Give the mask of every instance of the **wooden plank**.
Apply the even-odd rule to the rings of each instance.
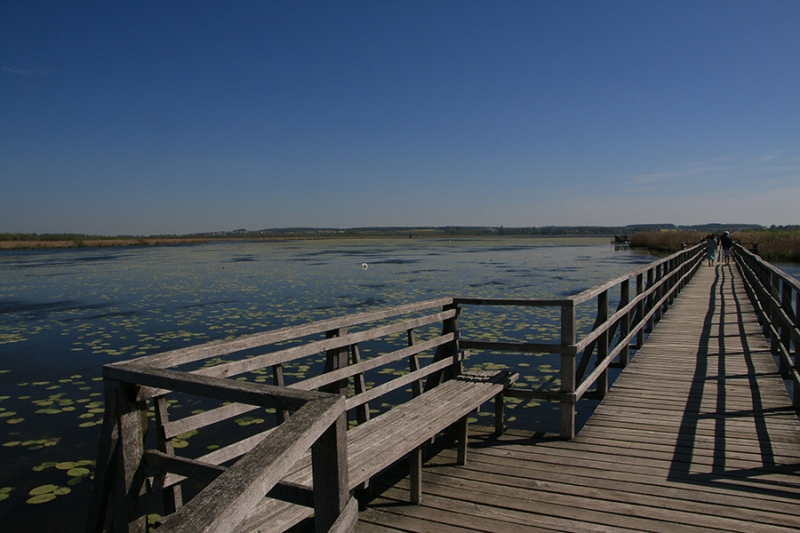
[[[140,364],[158,368],[167,368],[189,363],[212,357],[236,352],[321,333],[331,330],[366,323],[452,304],[453,298],[439,298],[431,300],[398,306],[380,310],[365,312],[297,326],[292,326],[267,332],[250,335],[231,340],[189,347],[126,361],[124,364]]]
[[[519,353],[571,353],[574,348],[553,343],[508,342],[492,341],[478,341],[466,339],[461,339],[461,347],[464,349],[470,349],[490,351],[503,351]]]
[[[277,427],[269,439],[263,441],[250,452],[212,482],[180,510],[165,519],[159,529],[171,533],[225,533],[233,531],[259,503],[270,489],[277,484],[292,466],[344,412],[344,398],[323,397],[301,407],[287,422]]]
[[[448,319],[455,315],[455,310],[448,310],[432,315],[410,319],[354,333],[328,336],[325,340],[314,341],[289,348],[253,357],[242,359],[219,365],[200,369],[192,373],[221,377],[229,377],[279,363],[283,363],[323,352],[342,349],[351,345],[364,342],[407,330],[443,321]],[[330,330],[345,332],[345,327],[337,330]]]
[[[163,389],[221,400],[281,409],[296,410],[303,406],[308,401],[325,398],[325,394],[255,383],[205,376],[172,370],[145,367],[129,364],[116,366],[106,365],[103,369],[104,377],[124,382],[135,383],[158,389]]]
[[[370,526],[390,524],[388,512],[410,531],[432,531],[444,522],[451,528],[490,530],[481,519],[499,524],[498,532],[527,526],[563,531],[687,531],[786,532],[800,529],[800,480],[796,475],[800,451],[800,424],[745,294],[744,285],[734,269],[692,265],[696,276],[685,285],[680,281],[687,270],[667,263],[658,276],[681,293],[614,384],[607,397],[574,440],[565,441],[543,438],[518,430],[482,438],[478,447],[471,447],[469,464],[457,468],[458,452],[447,448],[432,460],[436,468],[424,468],[425,498],[420,506],[403,505],[411,489],[407,478],[387,484],[380,478],[374,482],[383,486],[381,514]],[[647,313],[634,310],[645,322],[669,303],[675,291],[666,291],[651,300]],[[364,523],[376,515],[372,510],[361,513]],[[640,333],[631,328],[632,339]]]
[[[356,375],[385,365],[398,360],[421,353],[452,341],[455,336],[451,333],[412,346],[389,352],[347,367],[331,371],[324,374],[296,382],[287,387],[304,390],[312,390],[329,383]]]
[[[474,298],[458,297],[454,299],[454,303],[458,305],[470,305],[483,306],[487,305],[494,306],[533,307],[559,307],[563,305],[567,305],[572,300],[566,299],[519,299],[497,298]]]
[[[263,408],[257,405],[256,406],[238,403],[230,403],[195,415],[191,415],[184,418],[166,422],[164,425],[164,430],[165,438],[169,439],[192,430],[199,429],[239,415]]]

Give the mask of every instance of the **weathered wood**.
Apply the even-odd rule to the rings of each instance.
[[[644,291],[644,280],[642,272],[636,275],[636,317],[632,323],[637,323],[641,322],[645,311],[645,300],[641,296]],[[645,332],[644,328],[639,328],[636,338],[637,347],[643,345]]]
[[[800,425],[746,297],[742,280],[726,267],[700,268],[624,371],[582,431],[571,442],[513,430],[500,437],[489,432],[474,436],[468,465],[456,468],[457,450],[447,449],[430,461],[435,467],[423,469],[426,495],[420,506],[404,506],[411,487],[402,476],[377,479],[382,498],[375,501],[386,516],[376,517],[373,509],[361,513],[357,531],[369,532],[374,525],[414,531],[442,530],[607,532],[611,531],[785,533],[800,529],[800,482],[796,474],[800,453]],[[669,302],[669,290],[653,304]],[[685,273],[676,268],[676,280],[685,279]]]
[[[492,351],[505,351],[519,353],[571,353],[574,349],[570,346],[565,346],[553,343],[508,342],[492,341],[479,341],[463,339],[459,342],[462,349],[468,349]]]
[[[116,408],[119,434],[115,486],[113,490],[114,526],[116,530],[132,533],[142,533],[146,532],[145,473],[142,459],[144,450],[146,406],[145,402],[136,400],[138,391],[136,386],[128,383],[119,383],[116,398],[117,404]]]
[[[274,431],[274,427],[264,431],[235,442],[227,446],[212,451],[197,458],[198,461],[218,465],[240,457],[250,451],[254,448]],[[167,487],[178,483],[184,479],[181,475],[168,474],[164,481],[164,486]]]
[[[504,403],[505,391],[502,391],[495,395],[494,399],[495,417],[495,433],[498,435],[502,435],[505,430],[505,416]]]
[[[166,431],[166,426],[169,421],[166,398],[162,396],[154,398],[156,421],[158,447],[161,452],[169,456],[174,456],[174,449],[171,438]],[[164,487],[165,473],[158,476],[157,484],[161,487],[163,496],[164,506],[166,514],[171,514],[180,508],[183,503],[181,485],[176,485],[168,487]]]
[[[608,354],[609,340],[609,336],[608,329],[605,329],[603,333],[597,338],[596,361],[596,368],[602,367]],[[602,323],[607,320],[609,309],[609,295],[607,290],[597,295],[597,317]],[[607,365],[599,375],[596,380],[596,390],[598,395],[602,398],[607,392],[609,387]]]
[[[328,529],[328,533],[349,533],[353,531],[356,525],[358,518],[358,501],[354,498],[351,497],[337,519],[332,526]]]
[[[281,480],[291,467],[334,423],[338,424],[344,412],[344,399],[340,397],[334,398],[320,396],[317,400],[308,403],[302,407],[285,423],[277,427],[270,437],[264,440],[250,452],[217,478],[178,511],[164,519],[160,529],[165,532],[208,533],[226,533],[234,530],[258,504],[266,493]]]
[[[413,504],[418,505],[422,503],[422,480],[423,458],[424,444],[421,444],[409,453],[410,465],[410,502]]]
[[[105,409],[94,479],[88,510],[86,528],[87,533],[102,533],[107,519],[112,518],[106,515],[109,505],[109,497],[115,484],[115,479],[119,474],[116,469],[118,464],[117,455],[119,451],[119,414],[117,409],[119,390],[119,382],[104,379],[104,401]],[[122,510],[111,508],[112,514],[117,511],[121,514]]]
[[[436,350],[433,361],[437,362],[448,359],[453,358],[460,350],[458,331],[458,322],[457,317],[460,310],[455,304],[445,306],[444,311],[455,310],[455,316],[444,321],[442,327],[442,336],[453,333],[454,337],[452,342],[439,346]],[[437,372],[429,376],[425,383],[424,390],[427,391],[439,385],[443,379],[449,379],[452,375],[460,373],[461,367],[460,366],[447,373],[441,372]]]
[[[647,325],[644,332],[648,333],[652,331],[655,323],[654,317],[655,313],[653,313],[655,297],[654,291],[650,290],[653,286],[654,282],[654,268],[650,268],[646,270],[647,279],[644,292],[648,295],[646,301],[645,308],[645,312],[649,318],[647,320]]]
[[[273,377],[273,384],[276,386],[281,387],[285,386],[285,383],[282,364],[279,363],[272,365]],[[279,424],[284,423],[288,419],[289,413],[287,410],[280,409],[276,409],[276,423]]]
[[[409,354],[409,368],[410,372],[414,372],[420,370],[420,363],[418,353]],[[423,390],[423,383],[419,380],[412,381],[412,394],[414,398],[422,394]],[[413,329],[409,329],[407,333],[407,339],[409,347],[415,346],[416,344],[415,334]]]
[[[475,305],[482,306],[486,305],[499,306],[543,307],[559,307],[568,303],[571,299],[518,299],[496,298],[470,298],[458,297],[453,299],[453,303],[460,305]]]
[[[560,427],[561,438],[572,439],[575,435],[575,404],[576,400],[573,396],[576,386],[575,369],[576,354],[561,353],[561,374]],[[575,345],[576,338],[575,321],[575,305],[569,304],[561,307],[561,344],[565,346]]]
[[[312,447],[312,464],[314,492],[315,527],[317,531],[327,531],[332,527],[346,507],[349,497],[347,446],[347,414],[343,410],[336,420],[316,441]]]
[[[324,374],[293,383],[288,387],[304,390],[311,390],[325,385],[335,381],[344,379],[385,365],[389,363],[415,355],[453,341],[454,335],[450,333],[412,346],[393,351],[347,367],[327,372]]]
[[[634,308],[625,312],[619,322],[620,331],[619,334],[621,340],[625,338],[629,335],[631,318],[634,313]],[[623,309],[628,308],[630,301],[630,279],[625,279],[620,286],[620,297],[619,308]],[[623,368],[628,365],[630,357],[629,352],[629,347],[630,343],[625,343],[620,353],[620,362]]]
[[[354,391],[356,395],[366,392],[367,388],[363,370],[354,375]],[[366,403],[356,408],[356,415],[357,423],[360,424],[364,423],[370,419],[369,404]],[[351,369],[358,368],[358,365],[361,363],[360,352],[358,344],[351,345]]]
[[[258,356],[238,360],[223,364],[196,370],[194,374],[222,377],[229,377],[279,363],[283,363],[322,352],[334,352],[339,354],[338,350],[352,345],[404,331],[409,329],[444,321],[454,316],[455,311],[451,310],[431,315],[406,320],[387,325],[345,335],[346,328],[331,330],[325,340],[315,341]],[[339,331],[338,335],[331,333]]]
[[[146,368],[139,365],[127,364],[129,365],[104,366],[103,373],[105,378],[136,383],[159,389],[163,389],[227,401],[292,410],[298,409],[309,401],[324,398],[324,394],[262,384],[212,377],[165,369]]]
[[[334,371],[346,368],[349,363],[349,349],[350,343],[340,346],[338,342],[326,350],[326,357],[324,373],[329,375]],[[330,382],[320,388],[321,391],[331,393],[342,395],[346,395],[347,387],[348,386],[347,379],[338,379],[338,380]],[[326,339],[333,340],[339,340],[347,335],[347,328],[340,328],[326,332]]]
[[[238,403],[230,403],[207,411],[172,421],[167,420],[163,421],[163,428],[164,438],[169,439],[187,432],[198,429],[262,408],[261,406],[257,406]]]
[[[569,298],[575,306],[593,299],[602,292],[606,291],[619,284],[624,280],[643,274],[647,271],[649,278],[653,269],[677,257],[683,257],[687,260],[692,260],[692,257],[698,258],[700,257],[702,245],[697,245],[689,250],[675,253],[667,257],[650,264],[632,272],[627,273],[597,285]]]
[[[357,396],[354,396],[347,399],[347,408],[348,410],[373,400],[389,392],[406,386],[415,381],[430,375],[434,374],[452,366],[452,360],[443,360],[428,365],[417,371],[409,373],[377,386],[370,390]],[[463,360],[463,354],[456,354],[455,357],[459,360]]]
[[[453,298],[439,298],[431,300],[398,306],[380,310],[354,314],[297,326],[292,326],[272,331],[250,335],[231,340],[184,348],[130,360],[125,363],[145,364],[153,368],[167,368],[189,363],[212,357],[236,352],[321,333],[327,331],[375,321],[452,304]]]

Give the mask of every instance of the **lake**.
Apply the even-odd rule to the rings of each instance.
[[[655,260],[653,256],[609,245],[607,239],[536,239],[420,239],[218,243],[164,247],[81,249],[0,252],[0,428],[0,517],[3,531],[82,531],[103,415],[101,368],[103,364],[325,318],[443,296],[537,298],[564,297]],[[556,317],[546,313],[533,320],[502,309],[485,308],[462,319],[462,330],[518,340],[554,340]],[[483,355],[465,365],[503,364],[518,369],[530,383],[543,380],[558,367],[557,359],[547,355]],[[509,406],[508,426],[528,429],[557,430],[557,404]],[[191,450],[213,446],[214,434],[191,438]],[[591,316],[580,320],[584,330],[591,326]],[[588,408],[579,408],[585,419]]]

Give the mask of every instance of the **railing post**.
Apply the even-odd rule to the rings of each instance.
[[[561,438],[572,440],[575,435],[575,414],[576,366],[575,362],[577,353],[574,348],[576,341],[576,318],[574,302],[570,301],[567,305],[561,305],[561,344],[562,348],[561,359],[561,379],[560,434]]]
[[[638,298],[644,291],[644,277],[642,273],[636,275],[636,294]],[[645,311],[645,299],[637,301],[636,310],[639,322],[643,322],[643,319]],[[638,329],[636,343],[639,348],[644,344],[644,333],[645,335],[644,327]]]
[[[668,266],[668,262],[662,262],[657,271],[657,280],[663,283],[661,283],[657,292],[657,299],[659,300],[665,296],[669,288],[669,280],[667,274]],[[660,305],[657,314],[657,320],[660,320],[667,307],[667,303],[666,301]]]
[[[795,291],[795,307],[794,324],[795,328],[800,329],[800,291]],[[798,373],[800,373],[800,347],[796,342],[794,345],[794,358],[795,368]],[[796,409],[800,410],[800,388],[796,384],[793,388],[793,404]]]
[[[337,519],[349,501],[349,489],[347,451],[347,415],[345,410],[312,446],[312,471],[314,491],[315,531],[322,532],[327,532]]]
[[[676,291],[674,290],[677,283],[678,276],[676,272],[678,263],[678,258],[674,258],[670,260],[669,276],[670,274],[669,288],[668,288],[670,297],[669,295],[667,306],[665,307],[665,311],[669,306],[674,304],[675,296]]]
[[[460,349],[458,318],[462,309],[455,303],[443,306],[443,311],[453,310],[457,311],[454,317],[443,321],[442,328],[442,336],[450,333],[454,333],[454,341],[441,345],[436,348],[434,355],[433,362],[437,362],[449,358],[455,358]],[[443,371],[438,371],[429,375],[424,386],[424,391],[427,391],[439,385],[441,381],[450,379],[454,369],[458,375],[463,371],[463,364],[459,361]]]
[[[601,324],[605,323],[608,318],[609,304],[609,294],[607,289],[598,295],[597,300],[597,322]],[[597,338],[596,361],[596,367],[600,366],[605,358],[608,354],[609,340],[607,328],[603,328],[603,333]],[[596,383],[596,392],[601,399],[608,391],[608,371],[607,369],[598,376]]]
[[[273,384],[282,388],[285,384],[282,364],[277,364],[272,366],[273,376]],[[276,417],[276,423],[279,425],[283,423],[287,420],[289,416],[289,411],[277,408],[275,413]]]
[[[656,291],[652,289],[654,282],[654,273],[655,267],[650,267],[647,272],[647,283],[646,288],[650,291],[646,299],[647,301],[645,310],[648,314],[653,308],[655,300],[655,295]],[[655,320],[654,315],[650,315],[647,321],[646,330],[647,334],[653,330]]]
[[[119,383],[118,394],[116,395],[119,430],[119,445],[116,469],[116,482],[113,491],[113,516],[114,531],[133,533],[143,533],[147,530],[145,495],[145,473],[143,461],[145,432],[147,420],[146,415],[146,402],[136,399],[139,389],[136,385],[128,383]]]
[[[349,358],[349,347],[344,347],[336,348],[326,351],[326,361],[324,371],[325,373],[347,367]],[[346,394],[348,384],[347,379],[343,379],[330,384],[320,389],[324,392],[334,393],[342,395]],[[343,336],[347,334],[347,328],[340,328],[326,332],[326,339],[334,338]]]
[[[620,290],[620,309],[629,304],[630,299],[630,279],[626,279],[621,283]],[[628,311],[620,320],[620,331],[619,336],[620,342],[627,337],[630,331],[630,322],[632,311]],[[629,342],[626,342],[624,347],[620,350],[620,362],[623,367],[627,365],[629,361]]]
[[[781,294],[781,304],[782,310],[791,321],[795,314],[792,308],[792,304],[791,300],[792,290],[791,286],[784,279],[781,282],[782,289]],[[781,314],[780,321],[780,341],[784,348],[786,353],[791,357],[791,333],[792,323],[784,321]],[[787,363],[787,377],[789,373],[789,368]]]
[[[169,421],[168,408],[165,395],[161,395],[153,399],[155,406],[156,423],[157,433],[157,443],[160,451],[169,455],[175,455],[173,445],[171,439],[167,439],[164,428]],[[166,475],[165,471],[157,476],[157,485],[162,488],[165,512],[169,514],[173,513],[182,507],[183,504],[181,484],[177,484],[163,489],[163,485]]]
[[[370,420],[369,406],[368,402],[356,407],[356,418],[357,424],[362,424]],[[366,391],[366,381],[363,371],[353,376],[354,380],[354,390],[355,394],[360,394]],[[355,365],[361,362],[359,345],[357,343],[350,347],[351,364]]]
[[[769,286],[772,297],[770,301],[770,321],[774,332],[770,336],[770,344],[773,355],[779,355],[779,372],[785,379],[789,374],[789,368],[784,358],[780,354],[780,349],[779,345],[781,341],[780,335],[781,325],[780,307],[781,295],[780,288],[781,280],[777,273],[773,272],[770,274],[771,282]]]

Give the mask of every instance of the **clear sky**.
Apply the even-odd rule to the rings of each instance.
[[[577,1],[119,2],[4,1],[0,2],[0,232],[64,232],[141,235],[299,226],[327,227],[481,225],[508,226],[731,223],[798,224],[800,200],[800,1]]]

